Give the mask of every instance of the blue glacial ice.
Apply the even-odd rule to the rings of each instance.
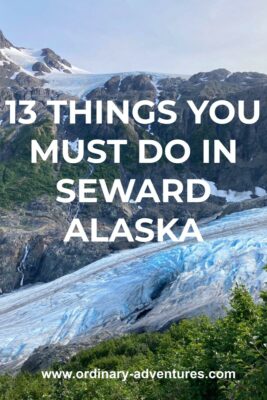
[[[212,222],[200,228],[205,239],[203,243],[186,243],[182,245],[169,242],[149,244],[136,249],[117,253],[89,265],[75,272],[49,283],[32,286],[0,297],[0,366],[19,365],[39,346],[58,343],[65,344],[83,337],[106,331],[116,334],[133,330],[161,328],[172,321],[204,313],[214,317],[222,313],[228,303],[229,291],[236,282],[245,284],[256,299],[267,280],[267,274],[262,267],[267,264],[267,207],[233,214]]]

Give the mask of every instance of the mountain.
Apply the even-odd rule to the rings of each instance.
[[[11,349],[7,356],[7,363],[14,352],[19,355],[22,341],[16,331],[23,328],[25,311],[34,325],[36,321],[32,304],[24,303],[25,297],[32,294],[33,304],[48,312],[46,299],[51,297],[54,322],[44,320],[47,327],[46,333],[36,330],[40,340],[28,343],[25,352],[29,355],[35,345],[48,344],[52,334],[54,343],[67,341],[96,327],[102,328],[106,321],[120,331],[128,330],[128,318],[136,329],[158,329],[175,318],[191,315],[200,295],[203,301],[195,312],[211,310],[209,306],[213,295],[221,297],[223,305],[227,300],[227,294],[238,278],[248,285],[256,298],[264,277],[260,275],[262,260],[266,261],[265,243],[262,231],[265,226],[267,179],[266,159],[267,155],[267,75],[255,72],[231,72],[222,68],[212,71],[198,73],[188,78],[163,74],[143,73],[91,74],[76,67],[49,48],[35,51],[15,46],[0,32],[0,293],[4,294],[0,302],[16,305],[17,299],[23,307],[8,309],[3,340],[12,337],[12,346],[6,341],[5,347]],[[129,286],[115,265],[108,271],[103,270],[103,281],[93,281],[95,286],[91,286],[91,276],[86,273],[97,264],[102,266],[108,263],[106,256],[117,251],[137,247],[137,243],[120,240],[113,243],[84,243],[77,239],[66,244],[62,241],[74,215],[79,217],[86,231],[90,232],[90,218],[98,218],[101,224],[100,236],[110,232],[117,218],[125,218],[132,232],[137,219],[144,217],[154,219],[163,218],[165,222],[178,217],[181,225],[190,217],[200,220],[215,219],[240,210],[245,213],[226,220],[228,225],[236,224],[235,237],[228,240],[223,237],[225,219],[216,225],[217,230],[205,245],[168,249],[155,244],[149,245],[145,250],[157,245],[153,262],[145,255],[139,259],[141,248],[132,250],[126,268],[129,273]],[[146,198],[139,206],[133,202],[124,205],[117,197],[112,204],[107,204],[101,199],[93,206],[74,203],[69,207],[56,202],[56,182],[63,178],[79,179],[88,177],[103,178],[109,183],[119,177],[125,185],[134,177],[137,183],[133,198],[145,177],[150,179],[160,193],[163,178],[180,179],[185,185],[188,178],[202,178],[211,183],[212,195],[206,203],[196,204],[174,202],[156,204]],[[154,102],[156,115],[158,102],[165,99],[174,100],[178,120],[172,125],[164,126],[156,122],[147,127],[132,120],[126,127],[116,119],[113,125],[85,124],[83,116],[79,116],[75,125],[69,124],[68,107],[65,107],[61,123],[57,126],[53,125],[51,110],[45,105],[48,99],[75,99],[82,107],[85,100],[113,100],[120,106],[125,98],[132,107],[137,100],[148,99]],[[77,139],[128,139],[119,168],[109,160],[93,168],[84,163],[71,167],[62,160],[58,165],[43,163],[36,165],[30,164],[30,141],[37,138],[44,147],[53,139],[68,139],[73,149]],[[228,126],[215,126],[205,111],[202,126],[195,126],[193,115],[186,104],[189,99],[199,104],[204,100],[226,99],[236,104],[239,99],[245,100],[247,115],[251,115],[253,100],[261,100],[261,119],[254,125],[242,125],[236,117]],[[175,138],[182,138],[190,144],[192,154],[190,160],[182,166],[171,164],[165,160],[155,165],[139,166],[137,157],[138,139],[154,138],[163,145]],[[202,165],[200,149],[203,139],[219,139],[226,144],[232,138],[237,140],[237,164]],[[3,102],[7,100],[35,99],[38,121],[32,126],[9,126],[8,111]],[[74,309],[64,309],[69,294],[62,286],[67,279],[76,301],[85,300],[84,321],[80,321]],[[95,290],[104,296],[123,295],[120,303],[103,303],[105,310],[99,310],[87,295]],[[109,271],[123,286],[114,286],[116,290],[101,285],[110,280]],[[145,273],[137,276],[132,266],[141,261]],[[122,266],[125,253],[119,253],[110,260],[119,258]],[[60,288],[58,298],[50,296],[50,288],[56,291]],[[251,214],[244,211],[252,208],[263,208]],[[163,274],[158,262],[167,267]],[[190,283],[190,289],[190,299],[185,291]],[[42,292],[46,295],[40,299],[36,294]],[[71,297],[71,308],[77,304]],[[198,288],[194,296],[192,288]],[[172,303],[179,308],[172,309]]]
[[[36,77],[45,76],[54,72],[59,72],[68,74],[83,73],[87,72],[83,70],[72,66],[71,63],[61,57],[49,48],[44,48],[40,50],[33,50],[15,46],[7,39],[5,37],[2,31],[0,31],[0,42],[1,62],[3,69],[7,68],[8,65],[13,64],[19,69],[19,72],[23,72]]]
[[[36,51],[15,46],[0,33],[0,208],[1,245],[0,260],[0,291],[7,292],[26,284],[50,281],[84,266],[114,251],[136,245],[122,240],[114,243],[86,244],[74,241],[66,245],[63,240],[71,218],[77,210],[86,229],[90,230],[90,217],[96,217],[102,222],[103,231],[109,231],[118,217],[125,217],[132,230],[136,219],[143,217],[169,219],[178,217],[181,224],[190,216],[198,220],[222,213],[229,202],[238,202],[266,195],[267,183],[266,156],[267,152],[267,109],[266,105],[267,91],[267,76],[259,73],[231,73],[224,69],[195,74],[188,79],[178,76],[167,76],[163,74],[137,73],[121,73],[110,75],[92,75],[79,69],[48,48]],[[163,178],[179,178],[183,182],[192,177],[204,178],[211,183],[212,196],[206,203],[198,204],[177,203],[155,204],[148,199],[138,206],[133,203],[126,205],[117,200],[109,205],[101,201],[93,208],[87,205],[81,207],[74,203],[70,208],[55,202],[57,180],[63,177],[74,178],[85,177],[90,173],[94,177],[103,177],[109,182],[120,177],[125,184],[132,178],[136,178],[139,185],[144,178],[150,178],[160,192]],[[60,126],[54,126],[51,122],[51,112],[46,106],[46,99],[77,99],[82,105],[84,100],[114,100],[119,106],[124,99],[128,99],[131,107],[137,100],[148,99],[155,103],[155,109],[160,100],[171,99],[176,101],[175,110],[178,116],[176,124],[164,127],[156,122],[147,127],[133,121],[126,127],[117,121],[112,125],[86,125],[82,116],[78,117],[77,124],[69,125],[67,106]],[[63,162],[57,167],[48,164],[35,167],[30,164],[30,139],[37,137],[42,144],[56,137],[60,140],[67,137],[73,144],[78,139],[102,138],[126,138],[129,144],[123,155],[120,169],[110,162],[96,166],[92,172],[83,164],[71,168]],[[199,128],[194,125],[193,115],[189,111],[186,100],[191,99],[197,104],[204,100],[227,99],[234,103],[240,98],[245,100],[250,114],[253,99],[261,99],[262,113],[260,121],[252,126],[244,126],[236,119],[228,126],[214,126],[205,113],[203,123]],[[176,166],[164,161],[158,165],[139,167],[137,157],[137,143],[140,138],[153,138],[164,144],[177,137],[186,140],[191,145],[192,157],[184,166]],[[218,138],[227,143],[231,137],[237,140],[237,165],[224,164],[207,167],[200,162],[200,146],[204,138],[214,139]],[[10,126],[8,122],[8,111],[4,104],[4,99],[35,99],[39,120],[33,127]]]
[[[40,50],[35,50],[14,46],[9,40],[5,38],[4,34],[0,30],[0,85],[2,79],[5,86],[12,86],[16,85],[23,86],[24,84],[34,86],[40,87],[40,86],[67,93],[74,96],[83,97],[90,91],[100,86],[103,86],[105,82],[111,78],[115,74],[92,74],[85,70],[74,66],[68,61],[57,54],[51,48],[44,48]],[[118,73],[118,76],[126,76],[132,73]],[[166,77],[166,74],[154,74],[154,76],[161,77]],[[138,71],[133,74],[138,74]]]
[[[0,29],[0,48],[3,49],[7,49],[14,48],[13,44],[8,40],[5,37],[2,31]]]
[[[62,91],[66,90],[73,95],[79,95],[89,90],[90,85],[93,87],[97,86],[99,82],[103,83],[110,75],[96,78],[86,71],[76,67],[49,48],[44,48],[40,50],[33,50],[15,46],[9,41],[5,37],[0,30],[0,87],[10,87],[12,91],[19,87],[45,87]]]
[[[267,183],[266,157],[267,149],[267,138],[266,134],[267,118],[266,96],[267,92],[267,76],[259,73],[231,73],[224,69],[195,74],[188,79],[178,76],[144,73],[105,75],[92,75],[77,68],[50,49],[34,51],[15,46],[0,33],[0,179],[1,207],[0,222],[2,242],[0,257],[0,291],[7,292],[26,284],[49,281],[82,267],[116,250],[128,247],[129,243],[121,241],[113,244],[85,244],[75,241],[65,245],[62,240],[77,204],[69,209],[55,202],[57,180],[64,176],[75,179],[89,175],[88,169],[83,165],[71,168],[62,162],[58,168],[48,164],[37,168],[30,164],[29,145],[31,138],[37,137],[40,142],[46,143],[56,137],[60,139],[67,138],[74,143],[78,139],[102,138],[124,138],[130,141],[119,169],[109,162],[95,167],[92,176],[105,178],[108,182],[119,176],[125,184],[133,177],[140,183],[144,178],[151,178],[156,188],[160,191],[162,179],[171,177],[180,179],[184,182],[191,177],[203,178],[210,182],[213,196],[204,204],[192,204],[171,202],[167,205],[145,201],[138,207],[133,203],[126,206],[117,200],[111,205],[100,202],[93,209],[87,205],[78,208],[79,216],[88,230],[90,217],[96,217],[103,222],[103,230],[109,230],[118,217],[125,217],[132,228],[137,218],[145,217],[170,219],[179,216],[181,224],[190,216],[197,220],[221,213],[228,203],[266,195]],[[117,122],[113,125],[85,125],[83,117],[79,117],[76,125],[69,125],[67,107],[61,124],[57,127],[52,125],[50,109],[46,107],[46,100],[74,98],[82,103],[86,99],[93,100],[113,100],[120,105],[124,99],[128,99],[131,107],[139,99],[150,99],[157,105],[159,100],[170,99],[177,101],[175,110],[178,116],[176,123],[168,127],[155,123],[148,127],[132,122],[126,127]],[[240,98],[245,100],[250,114],[253,99],[261,99],[262,113],[260,121],[252,126],[244,126],[236,119],[226,127],[213,125],[205,113],[202,127],[196,127],[185,101],[190,98],[198,104],[202,100],[228,99],[234,103]],[[190,143],[192,154],[191,161],[179,167],[166,162],[140,168],[136,159],[137,143],[140,138],[153,138],[164,144],[178,136]],[[224,164],[208,168],[200,162],[200,145],[204,138],[219,138],[227,143],[230,138],[237,138],[238,161],[236,165]],[[35,99],[39,118],[38,123],[32,127],[10,126],[4,99]]]

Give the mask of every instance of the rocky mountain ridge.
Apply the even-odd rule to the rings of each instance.
[[[66,73],[72,73],[72,67],[71,63],[66,60],[62,58],[51,49],[49,48],[44,48],[39,51],[35,51],[21,47],[17,47],[12,44],[4,35],[2,31],[0,31],[0,48],[2,72],[10,64],[14,65],[21,70],[25,69],[26,73],[30,75],[41,76],[46,73],[50,73],[54,70],[60,71]]]
[[[266,167],[267,141],[266,131],[267,125],[267,75],[256,73],[231,73],[224,69],[199,73],[187,78],[150,74],[118,74],[111,76],[93,77],[94,83],[90,82],[90,77],[48,48],[35,52],[16,47],[0,33],[0,208],[0,290],[4,293],[28,284],[49,281],[76,270],[112,252],[129,246],[128,242],[120,242],[110,245],[84,244],[74,241],[67,245],[62,242],[73,211],[55,203],[55,186],[58,177],[84,177],[92,173],[95,178],[101,177],[110,181],[119,176],[124,183],[135,177],[140,184],[144,178],[151,178],[157,189],[164,178],[177,178],[185,182],[188,178],[197,177],[213,182],[213,196],[204,204],[178,204],[172,201],[168,206],[145,201],[138,208],[134,203],[125,205],[116,200],[111,206],[101,202],[93,209],[87,206],[78,208],[79,215],[86,229],[91,230],[88,222],[91,216],[99,218],[103,232],[110,230],[117,218],[125,217],[132,229],[137,218],[146,217],[155,219],[161,217],[167,220],[179,216],[181,224],[190,216],[198,220],[222,213],[229,205],[229,200],[254,199],[267,193],[267,171]],[[79,117],[76,125],[69,125],[67,107],[61,125],[56,128],[51,123],[51,110],[46,107],[46,99],[76,99],[82,107],[84,100],[114,100],[119,106],[125,98],[132,105],[140,99],[153,100],[156,114],[159,100],[171,99],[176,101],[175,110],[178,116],[176,123],[168,127],[155,123],[147,127],[133,121],[126,127],[117,121],[112,125],[85,125],[83,117]],[[35,170],[29,163],[29,142],[35,136],[45,144],[53,138],[66,138],[74,143],[78,139],[107,138],[126,138],[129,143],[119,168],[110,162],[95,168],[93,172],[83,165],[78,169],[70,169],[62,162],[58,168],[47,165]],[[197,104],[204,100],[227,99],[235,104],[238,99],[245,99],[250,114],[253,99],[261,99],[262,113],[260,121],[252,126],[242,126],[236,118],[228,127],[219,127],[210,123],[207,114],[201,127],[194,126],[193,116],[185,103],[190,98]],[[178,137],[189,142],[192,152],[192,160],[179,168],[164,161],[152,167],[139,168],[136,157],[138,139],[153,138],[163,144]],[[201,141],[206,138],[213,139],[219,138],[226,143],[231,138],[237,139],[238,162],[235,166],[225,163],[208,168],[200,163],[200,151]],[[39,116],[38,124],[30,129],[9,125],[7,110],[4,104],[5,100],[33,99],[37,101],[36,109]],[[75,98],[68,93],[68,85],[73,85],[72,93],[76,93]],[[82,84],[84,96],[78,96]],[[59,80],[64,91],[57,89]]]

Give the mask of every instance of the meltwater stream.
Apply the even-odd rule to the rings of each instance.
[[[90,334],[103,332],[108,330],[113,333],[122,332],[133,329],[159,329],[174,320],[203,313],[215,316],[222,312],[223,306],[226,305],[230,290],[236,282],[244,283],[256,298],[267,280],[267,274],[262,267],[267,264],[267,207],[232,214],[203,226],[201,231],[205,239],[204,243],[189,243],[182,245],[168,242],[152,244],[115,254],[93,263],[75,272],[49,283],[32,286],[0,297],[0,370],[8,366],[20,365],[38,346],[59,343],[64,344]]]

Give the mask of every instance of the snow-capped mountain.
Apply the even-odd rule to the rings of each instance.
[[[122,79],[129,75],[136,75],[141,72],[134,72],[128,73],[124,72],[101,74],[93,74],[88,71],[77,67],[73,65],[68,61],[57,54],[51,48],[44,48],[40,50],[29,49],[22,47],[17,47],[10,42],[0,30],[0,77],[4,76],[9,79],[15,81],[19,74],[25,74],[31,77],[40,79],[44,88],[48,88],[75,96],[82,97],[95,88],[103,86],[105,82],[109,80],[112,76],[119,75]],[[156,80],[169,76],[165,74],[151,74]]]
[[[0,190],[0,294],[0,356],[2,367],[22,363],[37,346],[68,342],[95,332],[101,335],[107,330],[113,334],[124,332],[130,329],[160,329],[171,321],[202,312],[218,315],[222,305],[227,303],[229,291],[237,280],[245,283],[256,298],[267,277],[262,268],[267,261],[266,227],[267,223],[266,205],[267,179],[266,165],[267,143],[266,139],[267,107],[263,107],[260,122],[255,126],[241,126],[236,119],[225,129],[211,125],[208,115],[204,114],[201,129],[195,129],[194,122],[187,106],[187,99],[193,99],[197,105],[204,100],[243,98],[249,105],[247,114],[251,114],[251,100],[258,99],[266,105],[267,91],[267,75],[256,73],[231,73],[224,69],[197,74],[188,79],[160,74],[142,73],[92,74],[76,67],[47,47],[37,51],[16,47],[0,33]],[[199,204],[178,203],[158,204],[148,200],[138,207],[134,204],[97,204],[76,210],[84,226],[90,231],[90,217],[98,218],[102,225],[103,233],[110,231],[118,217],[125,216],[132,229],[137,218],[179,218],[182,225],[188,215],[198,220],[255,207],[266,207],[233,215],[214,222],[202,230],[207,242],[182,246],[171,243],[152,244],[104,258],[113,251],[129,248],[129,244],[122,241],[110,244],[72,242],[67,244],[63,240],[73,210],[55,203],[54,192],[58,174],[67,174],[62,163],[59,171],[45,169],[29,175],[30,168],[22,169],[28,158],[29,132],[10,125],[5,99],[35,99],[39,120],[34,132],[45,139],[52,131],[57,139],[68,138],[72,144],[81,139],[99,138],[104,139],[125,138],[130,142],[118,172],[109,163],[106,168],[89,172],[107,179],[118,174],[125,183],[134,178],[140,183],[144,178],[144,171],[138,164],[135,157],[137,143],[140,138],[152,137],[164,144],[178,137],[189,142],[192,148],[192,157],[185,170],[178,170],[167,162],[145,169],[145,177],[151,178],[156,187],[160,187],[163,179],[172,178],[186,180],[193,177],[206,179],[210,184],[213,194],[207,202]],[[60,124],[56,127],[48,124],[51,114],[46,104],[47,99],[68,99],[72,96],[93,101],[114,101],[120,104],[126,98],[133,106],[138,100],[149,99],[157,107],[159,101],[168,99],[175,100],[176,123],[166,129],[156,121],[148,127],[133,123],[124,129],[118,124],[107,126],[96,124],[85,124],[81,116],[74,125],[69,124],[67,106]],[[238,144],[236,165],[214,165],[208,169],[202,166],[199,157],[200,140],[207,138],[235,138]],[[84,177],[84,170],[77,171],[77,176]]]
[[[75,96],[82,97],[88,92],[99,86],[102,86],[113,74],[91,74],[88,72],[74,66],[67,61],[61,58],[50,49],[35,50],[11,47],[9,48],[4,48],[0,50],[1,58],[0,65],[3,66],[13,64],[20,68],[12,75],[11,79],[15,79],[18,74],[22,73],[44,80],[44,84],[43,86],[57,91],[61,91]]]
[[[33,76],[45,76],[48,74],[55,72],[59,72],[69,74],[76,74],[87,73],[87,71],[78,68],[71,65],[71,63],[57,55],[54,51],[48,48],[44,48],[40,50],[33,50],[14,46],[10,41],[5,38],[2,31],[0,31],[0,42],[1,66],[2,66],[12,63],[20,68],[20,72],[24,72]]]
[[[62,59],[55,53],[51,49],[33,50],[21,48],[10,47],[8,48],[4,48],[0,50],[2,55],[1,59],[1,64],[8,63],[13,63],[20,67],[21,71],[34,76],[45,76],[48,74],[55,72],[79,74],[81,73],[85,73],[87,72],[75,67],[74,67],[69,63],[66,60]]]
[[[60,91],[66,92],[72,95],[81,96],[90,90],[104,83],[111,75],[92,75],[87,71],[76,67],[50,49],[46,48],[39,50],[35,50],[19,47],[17,47],[7,40],[0,30],[0,77],[19,83],[17,77],[21,77],[27,75],[35,79],[37,87],[39,82],[36,79],[40,80],[39,85]],[[11,81],[10,86],[13,85]]]
[[[0,33],[0,133],[2,146],[0,146],[0,171],[9,171],[16,157],[15,150],[21,146],[21,139],[27,142],[27,136],[21,138],[19,125],[14,133],[10,135],[9,113],[4,100],[35,99],[40,123],[47,118],[52,119],[51,111],[46,105],[46,100],[67,99],[74,95],[94,102],[112,100],[119,104],[124,100],[129,100],[131,108],[138,100],[151,100],[157,109],[158,101],[170,99],[175,101],[176,123],[166,128],[156,121],[148,126],[132,124],[124,130],[118,123],[107,126],[96,124],[85,124],[83,118],[78,118],[75,125],[69,124],[67,107],[55,132],[57,139],[67,138],[74,146],[78,139],[86,140],[97,137],[106,140],[120,137],[129,140],[129,147],[120,165],[119,176],[126,182],[133,178],[141,182],[143,178],[143,170],[136,162],[135,156],[137,140],[150,137],[160,141],[163,145],[178,137],[188,142],[192,150],[190,161],[184,170],[178,170],[169,163],[146,168],[146,177],[152,179],[156,187],[161,187],[162,179],[170,178],[181,179],[185,185],[188,178],[196,177],[204,179],[210,183],[212,196],[204,203],[179,204],[171,202],[164,206],[148,200],[137,208],[135,204],[130,204],[126,212],[123,204],[108,205],[108,209],[102,207],[94,208],[86,207],[85,225],[89,222],[89,217],[96,217],[103,221],[106,230],[114,223],[112,219],[107,223],[106,215],[127,215],[130,225],[134,226],[136,218],[148,217],[169,219],[177,217],[182,225],[188,215],[198,220],[220,213],[228,203],[240,204],[243,200],[251,201],[255,198],[265,198],[267,191],[266,157],[267,151],[266,131],[267,123],[267,107],[262,107],[261,118],[258,124],[246,126],[240,124],[236,118],[229,126],[212,126],[208,113],[204,113],[202,127],[196,127],[187,104],[188,98],[198,104],[205,99],[212,101],[223,98],[232,101],[241,97],[248,105],[247,114],[251,116],[253,99],[259,99],[264,106],[266,102],[267,86],[267,75],[256,73],[232,73],[222,68],[208,72],[195,74],[188,79],[166,76],[162,74],[141,73],[93,74],[78,69],[48,48],[37,51],[16,47]],[[65,245],[62,240],[66,232],[63,223],[58,227],[56,210],[49,208],[48,219],[43,218],[38,222],[45,227],[37,238],[34,228],[39,214],[43,215],[47,205],[47,199],[39,196],[36,192],[23,188],[19,198],[24,198],[24,193],[32,193],[26,200],[38,203],[33,205],[24,204],[31,209],[33,217],[29,220],[23,219],[16,211],[16,206],[11,216],[0,218],[1,228],[0,237],[2,245],[0,255],[0,292],[9,292],[19,287],[22,280],[18,267],[23,259],[25,250],[29,245],[29,255],[25,263],[23,283],[47,282],[84,266],[112,252],[114,247],[96,244],[73,249]],[[237,164],[215,164],[209,169],[200,163],[200,147],[202,138],[223,139],[227,142],[230,138],[237,140]],[[16,186],[10,178],[3,186],[3,195],[0,199],[0,205],[5,206],[6,202],[16,202],[12,194]],[[29,234],[22,236],[17,224],[11,222],[19,220]],[[65,224],[69,221],[69,210],[61,210]],[[55,174],[51,172],[49,178],[54,191]],[[17,177],[21,168],[4,175]],[[120,249],[128,245],[120,243],[115,248]],[[96,168],[95,175],[103,176]],[[48,252],[44,243],[48,242]],[[61,253],[66,254],[62,261]],[[112,169],[108,166],[106,174]],[[56,224],[51,228],[52,220]],[[60,268],[53,267],[60,264]]]

